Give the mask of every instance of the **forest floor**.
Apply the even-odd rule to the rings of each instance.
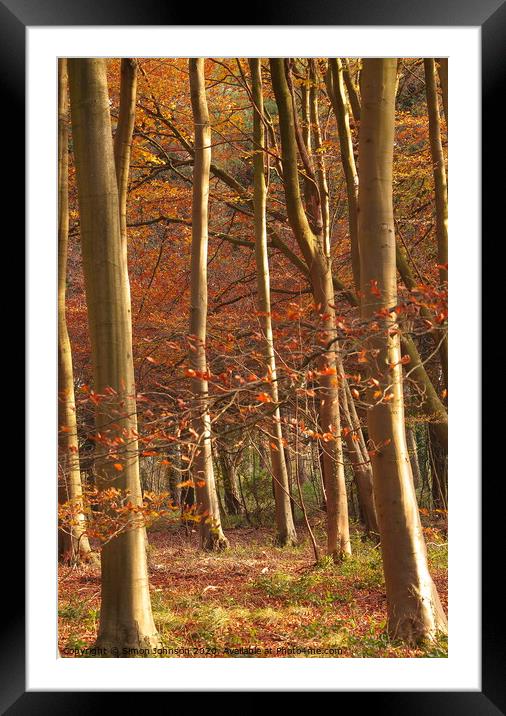
[[[163,656],[186,657],[447,657],[447,639],[423,648],[410,649],[389,639],[385,631],[386,603],[380,551],[372,542],[362,540],[358,529],[352,533],[353,556],[337,566],[326,557],[316,566],[309,541],[303,537],[300,546],[282,549],[273,546],[271,530],[238,527],[227,531],[232,548],[225,553],[209,554],[199,552],[196,531],[188,533],[183,528],[150,532],[149,561],[151,593],[154,617],[165,648]],[[59,565],[59,644],[62,655],[81,656],[81,650],[92,646],[97,634],[100,599],[100,568],[91,564],[73,568]],[[429,527],[427,537],[430,568],[445,609],[447,605],[447,545],[444,532]],[[318,541],[324,554],[324,534],[317,531]]]

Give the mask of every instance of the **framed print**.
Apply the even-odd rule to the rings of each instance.
[[[501,0],[462,5],[446,1],[393,7],[387,2],[328,8],[325,3],[256,9],[261,23],[220,6],[223,25],[205,8],[198,24],[186,25],[186,13],[150,3],[43,3],[0,0],[0,26],[9,201],[5,205],[19,246],[26,215],[27,361],[26,600],[22,587],[21,488],[6,471],[6,514],[12,518],[6,552],[8,581],[1,677],[2,713],[62,712],[92,708],[111,691],[340,691],[400,713],[506,713],[497,582],[500,466],[482,473],[481,453],[497,426],[486,411],[480,425],[481,394],[499,396],[500,374],[487,368],[481,385],[480,326],[491,327],[494,267],[479,238],[492,235],[500,190],[491,170],[502,163],[497,103],[506,18]],[[26,210],[10,207],[21,196],[25,166]],[[19,131],[25,115],[26,164]],[[482,300],[480,268],[488,278]]]

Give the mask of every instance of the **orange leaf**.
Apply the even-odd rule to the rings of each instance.
[[[189,487],[194,487],[195,485],[194,481],[192,480],[188,480],[176,484],[177,489],[178,488]]]
[[[319,373],[318,374],[322,376],[335,374],[337,372],[336,371],[335,367],[329,366],[328,366],[317,372]]]
[[[378,283],[377,280],[371,280],[370,283],[370,293],[378,297],[381,297],[381,293],[378,287]]]

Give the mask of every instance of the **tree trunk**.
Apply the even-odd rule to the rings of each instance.
[[[254,206],[255,252],[259,316],[264,338],[264,356],[266,372],[269,378],[268,388],[271,402],[275,406],[272,412],[270,429],[272,433],[270,444],[270,453],[275,501],[276,523],[277,530],[276,539],[277,543],[282,546],[297,543],[297,536],[291,511],[288,473],[285,459],[281,423],[271,315],[270,294],[270,282],[267,245],[266,214],[266,205],[267,193],[264,170],[264,154],[265,142],[263,118],[263,104],[261,66],[259,59],[249,59],[250,66],[254,107],[253,117],[254,165]]]
[[[222,531],[212,458],[211,425],[208,401],[208,388],[206,354],[207,292],[208,215],[209,176],[211,157],[211,130],[206,99],[203,58],[191,58],[189,62],[190,90],[195,131],[192,218],[191,283],[191,305],[190,328],[192,346],[190,352],[191,365],[194,372],[191,382],[192,391],[195,401],[194,429],[198,435],[192,471],[200,524],[200,545],[203,550],[221,550],[228,547],[228,541]]]
[[[358,248],[357,212],[358,202],[358,177],[355,162],[343,77],[343,68],[341,62],[338,58],[330,58],[327,79],[327,88],[337,122],[341,159],[345,177],[347,193],[349,234],[350,238],[352,266],[355,288],[358,292],[360,285],[360,262]]]
[[[121,61],[120,102],[118,120],[114,141],[114,156],[118,188],[118,194],[122,245],[125,263],[127,262],[127,205],[128,185],[132,140],[135,121],[137,77],[137,64],[134,59],[124,58]]]
[[[106,400],[99,401],[96,410],[96,430],[111,441],[121,437],[116,460],[122,464],[122,470],[116,470],[101,444],[94,464],[99,489],[117,488],[133,506],[141,504],[133,359],[132,354],[131,315],[126,266],[122,256],[120,217],[114,159],[105,61],[101,59],[72,59],[68,61],[69,71],[73,136],[80,216],[81,240],[95,391],[98,395],[111,388]],[[97,644],[112,656],[126,656],[124,649],[153,649],[159,642],[151,610],[143,523],[133,513],[123,532],[104,545],[101,560],[102,580],[100,624]]]
[[[66,323],[66,289],[69,215],[68,210],[68,128],[67,65],[65,59],[59,59],[58,64],[58,305],[58,383],[59,397],[58,406],[60,462],[64,478],[59,483],[59,502],[71,501],[73,512],[72,524],[59,531],[59,553],[62,560],[77,563],[82,557],[90,558],[91,550],[86,532],[86,521],[82,509],[82,484],[81,480],[71,346]]]
[[[373,492],[373,479],[372,468],[359,423],[353,419],[350,404],[352,400],[342,366],[340,366],[340,377],[341,411],[345,427],[344,432],[355,483],[362,517],[367,532],[379,536],[379,530]]]
[[[441,510],[448,510],[448,458],[446,450],[441,445],[437,435],[433,429],[433,425],[429,425],[429,449],[431,477],[432,478],[431,485],[432,501],[434,509]]]
[[[447,129],[449,121],[448,116],[448,58],[439,58],[438,63],[438,68],[440,81],[442,92],[442,96],[444,113],[446,121]]]
[[[391,636],[412,643],[434,639],[438,630],[447,631],[446,618],[428,569],[426,550],[413,483],[405,433],[401,354],[395,313],[386,313],[383,330],[373,334],[369,341],[369,348],[377,353],[371,363],[372,373],[388,400],[377,401],[372,388],[368,413],[369,438],[373,445],[372,458],[375,499],[381,539],[388,609],[388,628]],[[377,312],[394,307],[397,302],[395,244],[392,193],[392,176],[395,88],[397,59],[364,59],[362,75],[362,108],[359,149],[360,184],[359,193],[359,239],[361,266],[361,307],[363,319],[377,318]]]
[[[320,201],[322,218],[322,224],[323,242],[325,248],[330,246],[330,215],[329,192],[327,177],[324,158],[324,149],[319,118],[318,97],[318,63],[313,57],[310,61],[310,81],[311,83],[309,95],[310,105],[310,120],[315,142],[315,149],[316,175],[320,197]],[[326,251],[330,251],[329,247]]]
[[[183,501],[183,489],[179,485],[181,481],[180,472],[180,464],[176,465],[172,464],[177,460],[177,453],[169,453],[167,457],[170,457],[171,464],[167,466],[165,478],[165,487],[169,492],[171,500],[174,506],[181,508]]]
[[[314,299],[320,319],[321,333],[330,346],[328,351],[322,353],[318,361],[321,399],[320,404],[320,423],[327,440],[322,443],[325,487],[327,503],[327,552],[336,559],[351,553],[349,534],[348,511],[342,445],[337,380],[336,357],[337,344],[335,340],[336,330],[333,283],[330,257],[325,251],[322,235],[313,232],[303,207],[299,185],[297,159],[297,144],[293,105],[285,72],[285,60],[281,58],[270,58],[270,64],[273,89],[278,107],[282,150],[283,178],[288,218],[307,265]],[[322,229],[321,210],[319,217],[316,213],[317,205],[313,204],[310,218],[313,226]]]
[[[344,58],[342,59],[343,66],[343,71],[344,79],[348,93],[353,116],[356,124],[358,124],[360,120],[361,110],[361,103],[358,89],[352,77],[348,59]]]
[[[411,428],[406,428],[407,441],[413,477],[413,482],[415,490],[421,485],[421,476],[416,439],[414,429],[410,427]]]
[[[442,145],[439,106],[437,93],[435,60],[431,58],[424,59],[425,79],[429,125],[430,145],[435,189],[436,227],[440,284],[445,286],[448,281],[448,205],[447,184],[444,157]],[[446,387],[448,385],[448,357],[447,338],[443,335],[439,350]]]
[[[219,458],[223,478],[225,509],[229,515],[240,515],[244,513],[244,508],[240,496],[236,468],[236,455],[228,455],[222,448]]]
[[[424,366],[420,354],[412,337],[406,334],[401,337],[401,344],[403,352],[410,357],[410,362],[407,367],[407,371],[410,379],[416,387],[417,394],[420,396],[420,409],[426,415],[438,436],[441,445],[448,449],[448,416],[446,409],[438,395],[437,391]]]

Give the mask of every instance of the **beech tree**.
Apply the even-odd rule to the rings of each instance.
[[[296,543],[297,539],[290,502],[289,482],[284,450],[280,411],[278,401],[278,388],[271,315],[269,268],[268,260],[266,218],[266,199],[267,191],[264,170],[265,135],[261,67],[260,59],[249,60],[252,81],[253,115],[254,177],[254,210],[255,250],[257,281],[258,309],[265,342],[264,350],[266,371],[269,379],[269,395],[275,410],[271,411],[272,423],[272,438],[270,442],[270,452],[276,512],[277,542],[282,546]]]
[[[359,88],[353,76],[349,59],[345,58],[338,60],[342,63],[343,71],[343,75],[347,91],[354,120],[357,124],[360,120],[361,110],[361,102]]]
[[[355,119],[360,118],[360,107],[357,90],[351,79],[350,69],[347,65],[343,69],[343,62],[338,58],[329,58],[325,82],[337,124],[341,159],[346,185],[349,235],[351,251],[351,261],[355,291],[360,292],[360,262],[358,242],[358,177],[353,148],[345,86],[346,84],[354,112]],[[341,363],[340,368],[341,394],[341,404],[347,428],[345,438],[351,458],[360,505],[367,529],[374,533],[378,533],[377,518],[375,508],[372,481],[372,471],[359,420],[352,420],[352,413],[355,409],[353,399],[348,388],[344,369]]]
[[[337,559],[352,552],[349,537],[348,511],[343,460],[336,363],[336,335],[334,297],[329,247],[324,245],[322,238],[322,224],[318,193],[313,190],[310,211],[305,212],[300,191],[297,160],[297,143],[294,117],[295,113],[285,71],[285,60],[281,58],[270,58],[272,83],[279,113],[284,187],[288,219],[304,258],[309,274],[316,307],[329,342],[329,349],[321,354],[319,366],[321,392],[320,407],[320,427],[329,438],[323,447],[324,476],[327,501],[328,539],[328,552]]]
[[[60,464],[62,472],[59,488],[59,499],[61,503],[70,501],[72,505],[72,519],[69,529],[60,531],[59,553],[62,559],[76,563],[82,558],[88,558],[92,555],[86,531],[86,524],[82,500],[83,493],[81,480],[72,358],[71,346],[66,321],[66,296],[69,217],[68,210],[68,106],[67,59],[59,59],[58,64],[58,383],[59,397],[58,406],[60,457]]]
[[[447,127],[449,122],[448,115],[448,58],[439,58],[438,65],[438,70],[439,74],[442,93],[443,106]]]
[[[132,506],[141,504],[134,374],[133,367],[131,313],[126,264],[124,260],[105,61],[101,59],[70,59],[68,63],[73,137],[80,218],[80,230],[95,393],[96,397],[96,431],[118,444],[116,464],[98,444],[94,468],[99,489],[116,488]],[[158,645],[159,639],[152,616],[149,588],[143,524],[133,510],[127,528],[104,544],[101,555],[101,598],[100,621],[97,645],[113,656],[125,649],[151,649]]]
[[[206,357],[207,289],[208,221],[209,176],[211,157],[211,131],[206,96],[203,58],[189,59],[190,90],[195,133],[192,212],[191,291],[190,334],[191,383],[195,404],[194,429],[197,436],[192,474],[200,518],[200,543],[203,550],[222,550],[228,547],[228,541],[222,530],[212,457],[211,432],[211,421],[208,404],[209,385]]]
[[[120,100],[118,117],[114,141],[114,159],[117,179],[122,248],[125,262],[127,263],[127,203],[131,148],[135,121],[137,77],[137,65],[135,60],[130,58],[123,58],[121,62],[120,79]]]
[[[371,406],[368,410],[369,437],[373,444],[372,459],[375,498],[380,532],[387,598],[388,628],[393,637],[413,642],[435,638],[438,631],[447,629],[446,619],[435,587],[428,570],[426,550],[415,493],[405,431],[400,341],[394,308],[397,304],[395,241],[392,194],[392,164],[394,140],[394,114],[397,59],[363,59],[361,82],[362,103],[359,148],[359,219],[358,223],[361,272],[361,310],[364,320],[381,316],[382,330],[370,335],[368,349],[372,375],[377,385],[369,391]],[[381,399],[374,397],[380,391]]]
[[[326,78],[326,83],[337,123],[341,158],[346,182],[348,209],[348,220],[353,274],[354,278],[355,290],[359,290],[360,284],[360,263],[358,247],[357,222],[358,187],[358,177],[353,150],[343,73],[343,66],[339,58],[330,58]]]
[[[439,105],[437,93],[436,72],[435,62],[433,58],[424,58],[426,92],[429,126],[430,145],[435,189],[436,233],[440,281],[443,286],[448,280],[448,206],[447,185],[444,156],[442,147]],[[441,362],[446,386],[448,383],[448,372],[447,339],[444,334],[440,341]]]

